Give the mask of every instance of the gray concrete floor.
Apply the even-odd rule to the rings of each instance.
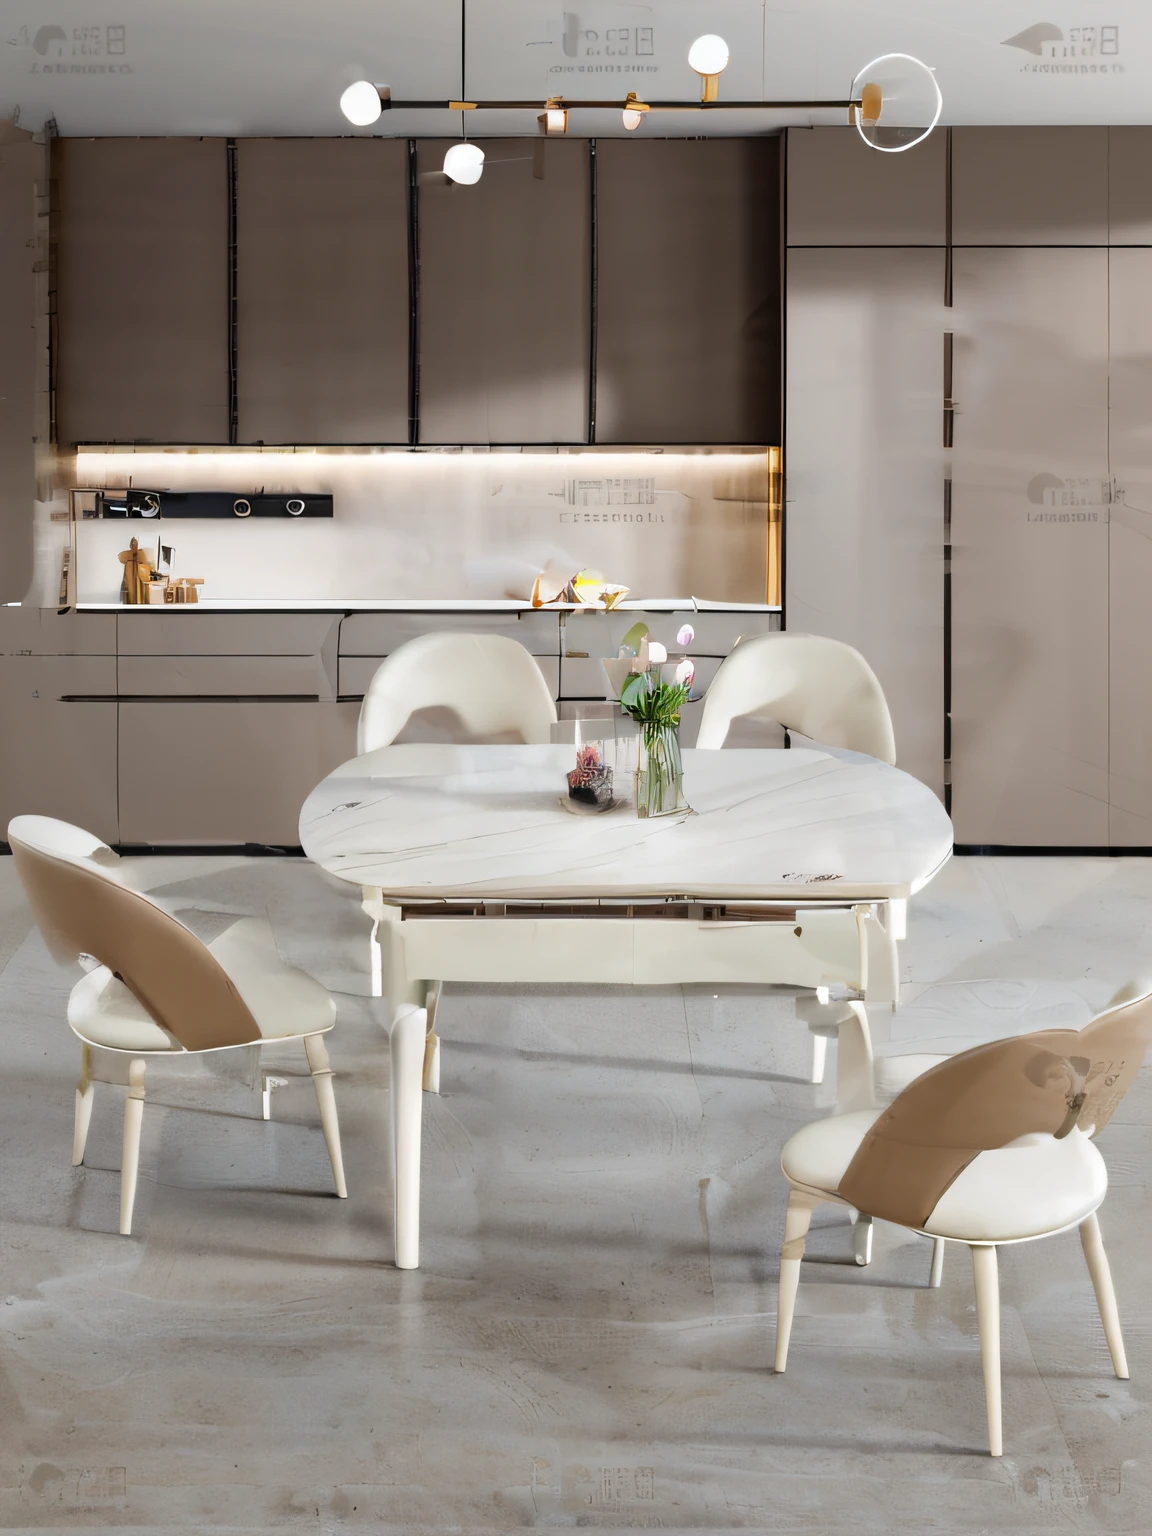
[[[86,1167],[69,1166],[77,1046],[63,1020],[71,975],[51,963],[19,893],[10,859],[0,859],[0,1145],[0,1529],[13,1530],[487,1532],[530,1526],[831,1533],[1152,1530],[1152,1301],[1146,1191],[1152,1105],[1147,1071],[1101,1141],[1113,1183],[1103,1216],[1133,1371],[1131,1384],[1114,1380],[1075,1234],[1003,1252],[1005,1458],[988,1459],[970,1266],[952,1249],[941,1291],[926,1290],[929,1245],[892,1227],[878,1227],[873,1266],[855,1269],[844,1215],[821,1215],[805,1263],[787,1378],[770,1371],[784,1194],[777,1153],[789,1132],[829,1107],[829,1095],[803,1082],[809,1044],[787,997],[742,989],[451,989],[442,1008],[443,1096],[426,1098],[423,1269],[403,1274],[391,1267],[385,1040],[363,991],[364,927],[353,895],[302,862],[191,857],[142,861],[143,879],[210,926],[219,911],[269,913],[284,951],[338,992],[341,1019],[331,1040],[352,1198],[335,1200],[310,1084],[302,1074],[276,1093],[274,1123],[264,1124],[241,1057],[212,1072],[196,1062],[151,1069],[134,1237],[117,1236],[121,1088],[99,1087]],[[956,860],[913,905],[901,1011],[872,1017],[894,1052],[931,1039],[954,1044],[1041,1025],[1080,1024],[1152,955],[1152,869],[1145,860]]]

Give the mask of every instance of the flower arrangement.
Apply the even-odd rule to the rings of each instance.
[[[683,769],[678,736],[681,712],[690,697],[696,664],[685,654],[670,663],[665,646],[650,639],[646,625],[636,624],[624,638],[618,657],[608,666],[609,676],[618,688],[620,706],[640,727],[640,744],[636,780],[637,813],[642,817],[657,816],[689,809],[682,793]],[[687,647],[695,637],[691,626],[684,625],[678,633],[677,644]]]

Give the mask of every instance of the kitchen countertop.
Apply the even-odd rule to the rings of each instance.
[[[131,605],[114,602],[80,602],[75,605],[77,612],[150,613],[243,612],[457,612],[540,613],[604,612],[609,611],[584,605],[553,604],[535,610],[528,602],[504,599],[407,599],[381,600],[359,599],[288,599],[202,599],[195,604]],[[779,613],[780,607],[765,604],[712,602],[691,597],[631,600],[617,605],[613,612],[706,612]]]

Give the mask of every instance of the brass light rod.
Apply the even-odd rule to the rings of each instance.
[[[568,110],[602,110],[701,111],[708,112],[742,110],[841,110],[862,106],[861,99],[766,101],[762,100],[703,102],[699,99],[688,101],[651,101],[644,103],[627,100],[575,100],[557,97],[548,99],[550,105]],[[444,110],[457,111],[472,110],[491,111],[510,110],[541,111],[542,99],[530,100],[439,101],[429,100],[402,101],[384,97],[381,103],[383,110]]]

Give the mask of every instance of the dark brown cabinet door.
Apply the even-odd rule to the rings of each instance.
[[[64,443],[93,442],[227,443],[228,439],[228,178],[224,139],[60,139],[55,143],[58,341],[56,385],[59,440]]]
[[[544,147],[543,179],[534,176],[535,139],[484,140],[486,164],[478,184],[459,186],[442,176],[443,157],[450,141],[430,140],[418,144],[420,441],[447,444],[587,442],[588,432],[591,277],[590,147],[587,141],[549,140]]]
[[[238,440],[243,443],[312,444],[399,443],[408,442],[408,336],[409,320],[406,140],[340,139],[249,139],[237,143],[237,382]]]
[[[691,140],[600,140],[597,147],[597,372],[595,398],[595,440],[599,443],[769,443],[779,441],[779,142],[778,138]]]

